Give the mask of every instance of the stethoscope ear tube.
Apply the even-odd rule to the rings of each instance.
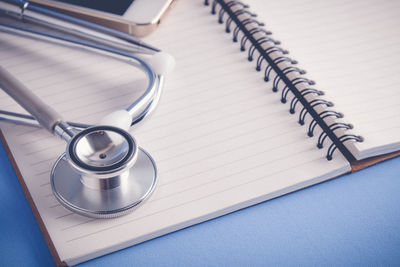
[[[4,68],[0,65],[0,86],[3,90],[26,110],[46,129],[50,132],[53,133],[56,125],[62,121],[62,117],[52,108],[46,104],[36,95]]]

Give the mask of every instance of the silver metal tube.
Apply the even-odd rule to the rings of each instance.
[[[10,122],[22,124],[27,125],[34,127],[42,127],[36,120],[33,116],[26,114],[18,113],[9,111],[1,110],[0,111],[0,120],[8,121]],[[93,126],[93,125],[81,123],[67,121],[66,123],[70,126],[71,126],[75,129],[84,129]]]
[[[153,100],[156,93],[159,88],[157,80],[159,77],[154,73],[152,73],[152,81],[153,81],[143,94],[130,105],[125,109],[134,117],[138,116],[152,101]]]
[[[54,128],[54,133],[59,136],[63,139],[68,142],[77,132],[72,126],[65,122],[60,121]]]
[[[59,114],[49,106],[46,104],[37,96],[18,80],[10,73],[1,66],[0,67],[0,87],[18,103],[26,110],[35,117],[38,122],[45,128],[52,133],[54,132],[54,127],[63,120],[60,114]]]
[[[157,84],[155,84],[156,88],[153,99],[151,101],[141,113],[137,115],[133,114],[132,125],[132,126],[136,126],[146,118],[148,118],[153,112],[157,106],[162,94],[162,90],[164,82],[164,76],[160,75],[159,75],[157,80]]]

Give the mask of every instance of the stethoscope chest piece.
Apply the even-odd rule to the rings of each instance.
[[[14,20],[17,26],[7,23],[1,25],[9,27],[12,32],[26,31],[30,34],[36,33],[48,39],[70,43],[75,47],[87,46],[90,50],[104,52],[109,56],[115,55],[117,59],[125,58],[129,60],[129,64],[141,70],[147,78],[147,85],[142,94],[125,109],[115,111],[101,120],[102,124],[115,126],[96,126],[87,128],[86,124],[66,122],[60,115],[26,87],[10,73],[0,66],[0,87],[33,116],[6,111],[2,111],[3,115],[11,117],[10,121],[26,123],[30,119],[34,119],[44,128],[67,141],[67,149],[57,160],[51,172],[51,185],[55,197],[65,208],[82,215],[97,218],[112,218],[126,214],[131,211],[150,196],[156,186],[157,172],[155,163],[149,154],[139,147],[133,137],[127,132],[130,127],[142,121],[154,110],[160,98],[164,77],[173,67],[174,61],[171,56],[119,32],[63,15],[30,4],[22,6],[24,12],[26,9],[69,22],[86,26],[93,30],[108,34],[134,44],[130,45],[101,38],[75,28],[71,29],[57,23],[53,24],[25,13],[20,14],[9,10],[0,10],[0,17]],[[135,54],[149,54],[150,64]],[[44,31],[38,30],[36,26],[51,28]],[[11,1],[19,5],[21,1]],[[26,26],[32,24],[33,29]]]
[[[157,174],[156,165],[150,155],[138,146],[130,134],[119,128],[108,126],[95,126],[84,130],[75,135],[68,143],[67,151],[58,158],[51,172],[51,184],[54,195],[65,208],[82,215],[97,218],[108,218],[117,217],[128,213],[150,196],[155,187]]]

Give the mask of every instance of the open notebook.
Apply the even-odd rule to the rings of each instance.
[[[400,110],[398,106],[400,82],[397,74],[400,69],[400,37],[396,32],[400,23],[400,6],[396,1],[380,3],[357,1],[339,3],[303,1],[252,1],[252,8],[245,10],[243,6],[218,1],[205,8],[203,1],[178,1],[158,31],[145,40],[176,56],[177,68],[166,80],[166,87],[159,107],[151,118],[132,132],[141,146],[151,153],[158,166],[159,182],[151,198],[131,214],[115,219],[105,220],[82,217],[63,208],[52,195],[49,180],[49,173],[54,162],[65,148],[64,142],[39,129],[1,122],[4,144],[7,148],[22,185],[57,264],[73,265],[105,254],[305,187],[350,172],[355,160],[375,156],[375,162],[395,155],[400,147]],[[70,121],[94,123],[110,111],[127,105],[136,95],[143,82],[126,62],[76,48],[0,32],[0,63]],[[2,109],[21,111],[19,106],[2,93],[0,99]],[[262,27],[248,11],[258,13],[267,26]],[[297,61],[297,65],[283,53],[286,48]],[[296,103],[295,114],[289,114],[289,106]],[[271,37],[283,41],[280,47],[271,41]],[[232,43],[232,36],[237,36],[239,45]],[[321,149],[317,149],[318,137],[323,144]],[[222,17],[224,25],[217,24],[218,17]],[[217,16],[210,15],[210,9],[215,9]],[[258,62],[261,72],[254,71]],[[309,70],[304,74],[296,67]],[[268,75],[270,81],[266,83],[263,76]],[[240,43],[247,52],[239,51]],[[232,33],[224,33],[227,26]],[[342,140],[345,133],[350,140]],[[254,59],[248,63],[248,54]],[[309,128],[314,137],[308,137]],[[333,144],[332,140],[345,142]]]

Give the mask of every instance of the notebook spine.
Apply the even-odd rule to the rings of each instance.
[[[213,0],[212,2],[205,0],[205,5],[211,5],[211,14],[218,14],[218,22],[225,25],[225,31],[232,34],[233,42],[239,42],[241,51],[247,51],[247,57],[250,62],[256,59],[256,71],[264,70],[264,78],[265,82],[272,81],[272,91],[278,93],[280,90],[280,102],[289,104],[289,110],[290,114],[295,114],[297,105],[301,104],[302,107],[298,115],[298,123],[304,126],[307,115],[311,117],[311,121],[308,125],[308,129],[307,136],[313,137],[317,125],[321,128],[322,132],[318,135],[317,147],[322,149],[327,142],[328,137],[332,142],[327,149],[326,156],[327,160],[331,160],[336,149],[340,150],[349,162],[354,161],[354,157],[344,144],[349,141],[362,142],[362,137],[354,134],[345,133],[354,127],[350,124],[335,120],[343,118],[343,114],[332,109],[333,103],[320,97],[325,93],[311,87],[316,83],[305,77],[306,71],[295,66],[298,62],[287,56],[289,52],[281,47],[279,42],[271,37],[272,33],[264,28],[265,25],[256,19],[256,15],[249,10],[249,6],[240,1],[230,0]],[[293,96],[288,103],[290,91]],[[340,130],[341,134],[335,134],[336,130]]]

